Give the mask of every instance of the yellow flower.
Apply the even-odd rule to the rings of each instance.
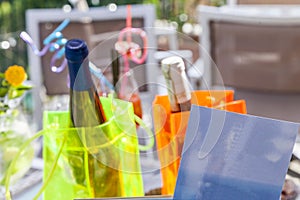
[[[26,80],[27,76],[27,75],[23,67],[22,66],[14,65],[13,66],[9,66],[7,70],[5,72],[5,78],[7,82],[13,86],[18,86],[20,85]]]

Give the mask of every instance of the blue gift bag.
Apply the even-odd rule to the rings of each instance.
[[[193,105],[191,111],[186,136],[174,195],[174,199],[226,200],[278,200],[281,193],[291,156],[296,137],[299,130],[299,124],[295,123],[235,113]]]

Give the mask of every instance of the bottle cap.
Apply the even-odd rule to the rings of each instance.
[[[185,70],[185,67],[184,62],[182,58],[178,56],[170,56],[172,57],[168,57],[164,59],[161,61],[162,65],[163,68],[168,67],[172,67],[179,68],[181,70]]]
[[[68,40],[65,46],[65,55],[68,60],[72,62],[84,62],[82,61],[86,58],[88,54],[88,50],[87,45],[85,41],[80,39],[70,39],[72,40]]]

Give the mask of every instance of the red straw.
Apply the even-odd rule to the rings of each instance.
[[[131,9],[131,5],[127,5],[127,9],[126,24],[127,30],[129,30],[130,30],[130,29],[132,26],[132,22]],[[131,40],[131,33],[132,32],[128,31],[127,34],[127,42],[129,42],[130,44]]]

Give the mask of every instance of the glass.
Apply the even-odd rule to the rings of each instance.
[[[10,100],[3,98],[0,99],[0,103],[4,104],[7,100],[9,108],[5,111],[0,114],[0,186],[4,185],[7,174],[8,169],[12,161],[25,141],[30,137],[31,137],[33,133],[25,115],[21,108],[20,103],[24,96],[18,98]],[[22,153],[20,158],[18,162],[12,171],[11,178],[11,182],[14,183],[23,177],[26,173],[30,169],[32,161],[35,155],[35,146],[31,145],[26,148]]]

